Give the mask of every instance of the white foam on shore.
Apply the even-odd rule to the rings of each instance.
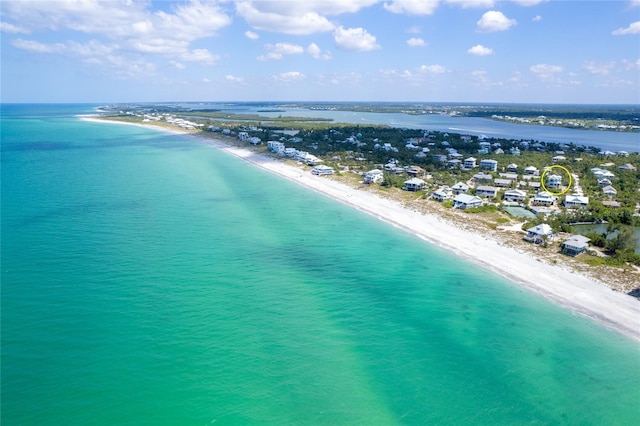
[[[316,176],[274,158],[243,148],[225,144],[223,140],[188,135],[237,157],[249,163],[346,204],[402,229],[428,242],[451,252],[504,277],[569,309],[573,312],[593,319],[640,342],[640,302],[632,297],[612,289],[590,278],[560,266],[548,264],[532,256],[502,245],[494,239],[458,228],[434,214],[425,214],[409,209],[394,201],[349,186],[326,177]],[[131,124],[187,136],[185,132],[149,125],[108,121],[117,124]],[[105,123],[105,120],[82,117],[82,119]]]

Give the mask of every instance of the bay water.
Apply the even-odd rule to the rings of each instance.
[[[193,139],[139,127],[79,121],[73,114],[91,112],[90,106],[26,105],[2,107],[1,207],[2,425],[278,425],[577,424],[635,425],[640,415],[640,344],[547,301],[490,272],[364,214],[266,172]]]

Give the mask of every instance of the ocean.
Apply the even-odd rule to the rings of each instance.
[[[1,127],[1,251],[2,425],[441,425],[506,425],[633,425],[640,416],[640,344],[529,292],[503,278],[362,213],[264,171],[196,140],[140,127],[79,121],[74,115],[93,111],[88,105],[3,105]]]

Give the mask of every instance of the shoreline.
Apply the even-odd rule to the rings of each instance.
[[[150,124],[134,123],[102,119],[95,116],[79,116],[82,120],[96,122],[139,126],[191,138],[228,153],[251,164],[365,213],[411,234],[420,239],[452,253],[476,265],[492,271],[521,287],[538,294],[578,315],[585,316],[635,340],[640,342],[640,304],[635,298],[614,290],[591,278],[562,267],[546,263],[529,254],[502,245],[497,239],[461,229],[434,213],[422,213],[402,205],[397,201],[381,197],[326,177],[315,176],[308,172],[279,160],[248,149],[228,144],[217,136],[206,137],[183,131]]]

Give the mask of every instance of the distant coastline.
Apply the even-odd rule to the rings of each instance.
[[[223,137],[210,132],[190,132],[170,126],[160,126],[150,123],[129,123],[96,117],[82,116],[84,120],[141,126],[192,137],[237,157],[249,163],[346,204],[402,229],[430,243],[441,247],[485,268],[489,269],[534,292],[581,315],[589,317],[640,342],[640,303],[634,298],[620,292],[613,291],[602,282],[575,270],[570,264],[562,266],[535,256],[531,253],[511,246],[508,241],[500,238],[498,234],[488,235],[476,232],[468,227],[461,228],[459,223],[449,217],[421,211],[413,203],[390,198],[379,192],[372,192],[366,188],[353,186],[335,179],[313,175],[303,166],[296,166],[246,147],[232,143],[232,139]]]

